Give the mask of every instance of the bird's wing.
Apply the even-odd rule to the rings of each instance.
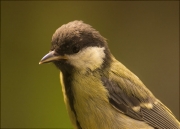
[[[135,119],[146,122],[147,123],[153,127],[159,129],[180,129],[180,124],[173,115],[171,111],[169,109],[153,96],[153,95],[144,85],[137,77],[126,68],[123,66],[125,68],[121,69],[123,71],[118,71],[118,69],[111,69],[111,75],[108,77],[102,77],[102,81],[104,86],[105,86],[109,93],[109,101],[115,109],[134,119]],[[119,72],[123,74],[121,76]],[[117,65],[116,68],[118,68]],[[118,67],[121,68],[123,67]],[[138,81],[140,82],[135,82]],[[141,93],[138,92],[140,91]]]

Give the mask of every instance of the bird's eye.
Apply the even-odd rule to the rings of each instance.
[[[78,53],[80,49],[79,45],[74,45],[72,48],[73,53]]]

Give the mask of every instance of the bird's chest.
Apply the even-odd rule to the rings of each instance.
[[[94,128],[94,129],[99,128],[105,125],[107,126],[106,116],[107,118],[111,117],[112,114],[108,108],[113,108],[109,105],[108,100],[108,92],[102,84],[101,79],[100,80],[99,76],[89,75],[83,76],[85,75],[77,74],[73,79],[71,83],[71,88],[73,96],[73,107],[70,107],[75,111],[76,117],[76,118],[82,127]]]
[[[65,103],[71,120],[75,128],[90,129],[123,129],[127,128],[142,129],[150,129],[145,127],[143,123],[139,122],[134,122],[134,120],[122,114],[113,108],[108,99],[108,92],[103,85],[99,76],[89,75],[84,76],[82,75],[77,75],[66,80],[61,76],[62,89],[63,91]],[[71,84],[67,85],[69,81]],[[136,124],[133,123],[138,123]]]
[[[102,125],[105,125],[104,122],[103,123],[105,117],[108,116],[108,115],[106,111],[109,106],[108,105],[108,98],[107,91],[102,84],[101,80],[97,77],[90,75],[92,76],[88,76],[78,77],[74,79],[77,81],[74,81],[73,85],[74,101],[74,106],[77,116],[78,121],[79,121],[81,126],[83,127],[94,128],[99,128],[101,124]]]

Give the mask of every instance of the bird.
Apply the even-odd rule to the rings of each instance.
[[[80,20],[74,20],[59,27],[52,36],[51,47],[49,52],[40,60],[39,64],[49,63],[52,62],[60,72],[60,81],[62,88],[63,96],[67,111],[74,129],[180,129],[180,123],[170,110],[159,100],[152,93],[136,75],[127,68],[113,56],[108,46],[107,41],[96,29]]]

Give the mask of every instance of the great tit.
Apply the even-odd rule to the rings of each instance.
[[[75,129],[180,129],[180,123],[166,106],[151,93],[138,77],[129,70],[112,55],[108,47],[106,39],[97,31],[89,25],[81,21],[76,20],[63,25],[56,30],[52,37],[51,47],[50,52],[43,57],[38,64],[53,62],[60,71],[60,79],[65,103],[72,123]]]

